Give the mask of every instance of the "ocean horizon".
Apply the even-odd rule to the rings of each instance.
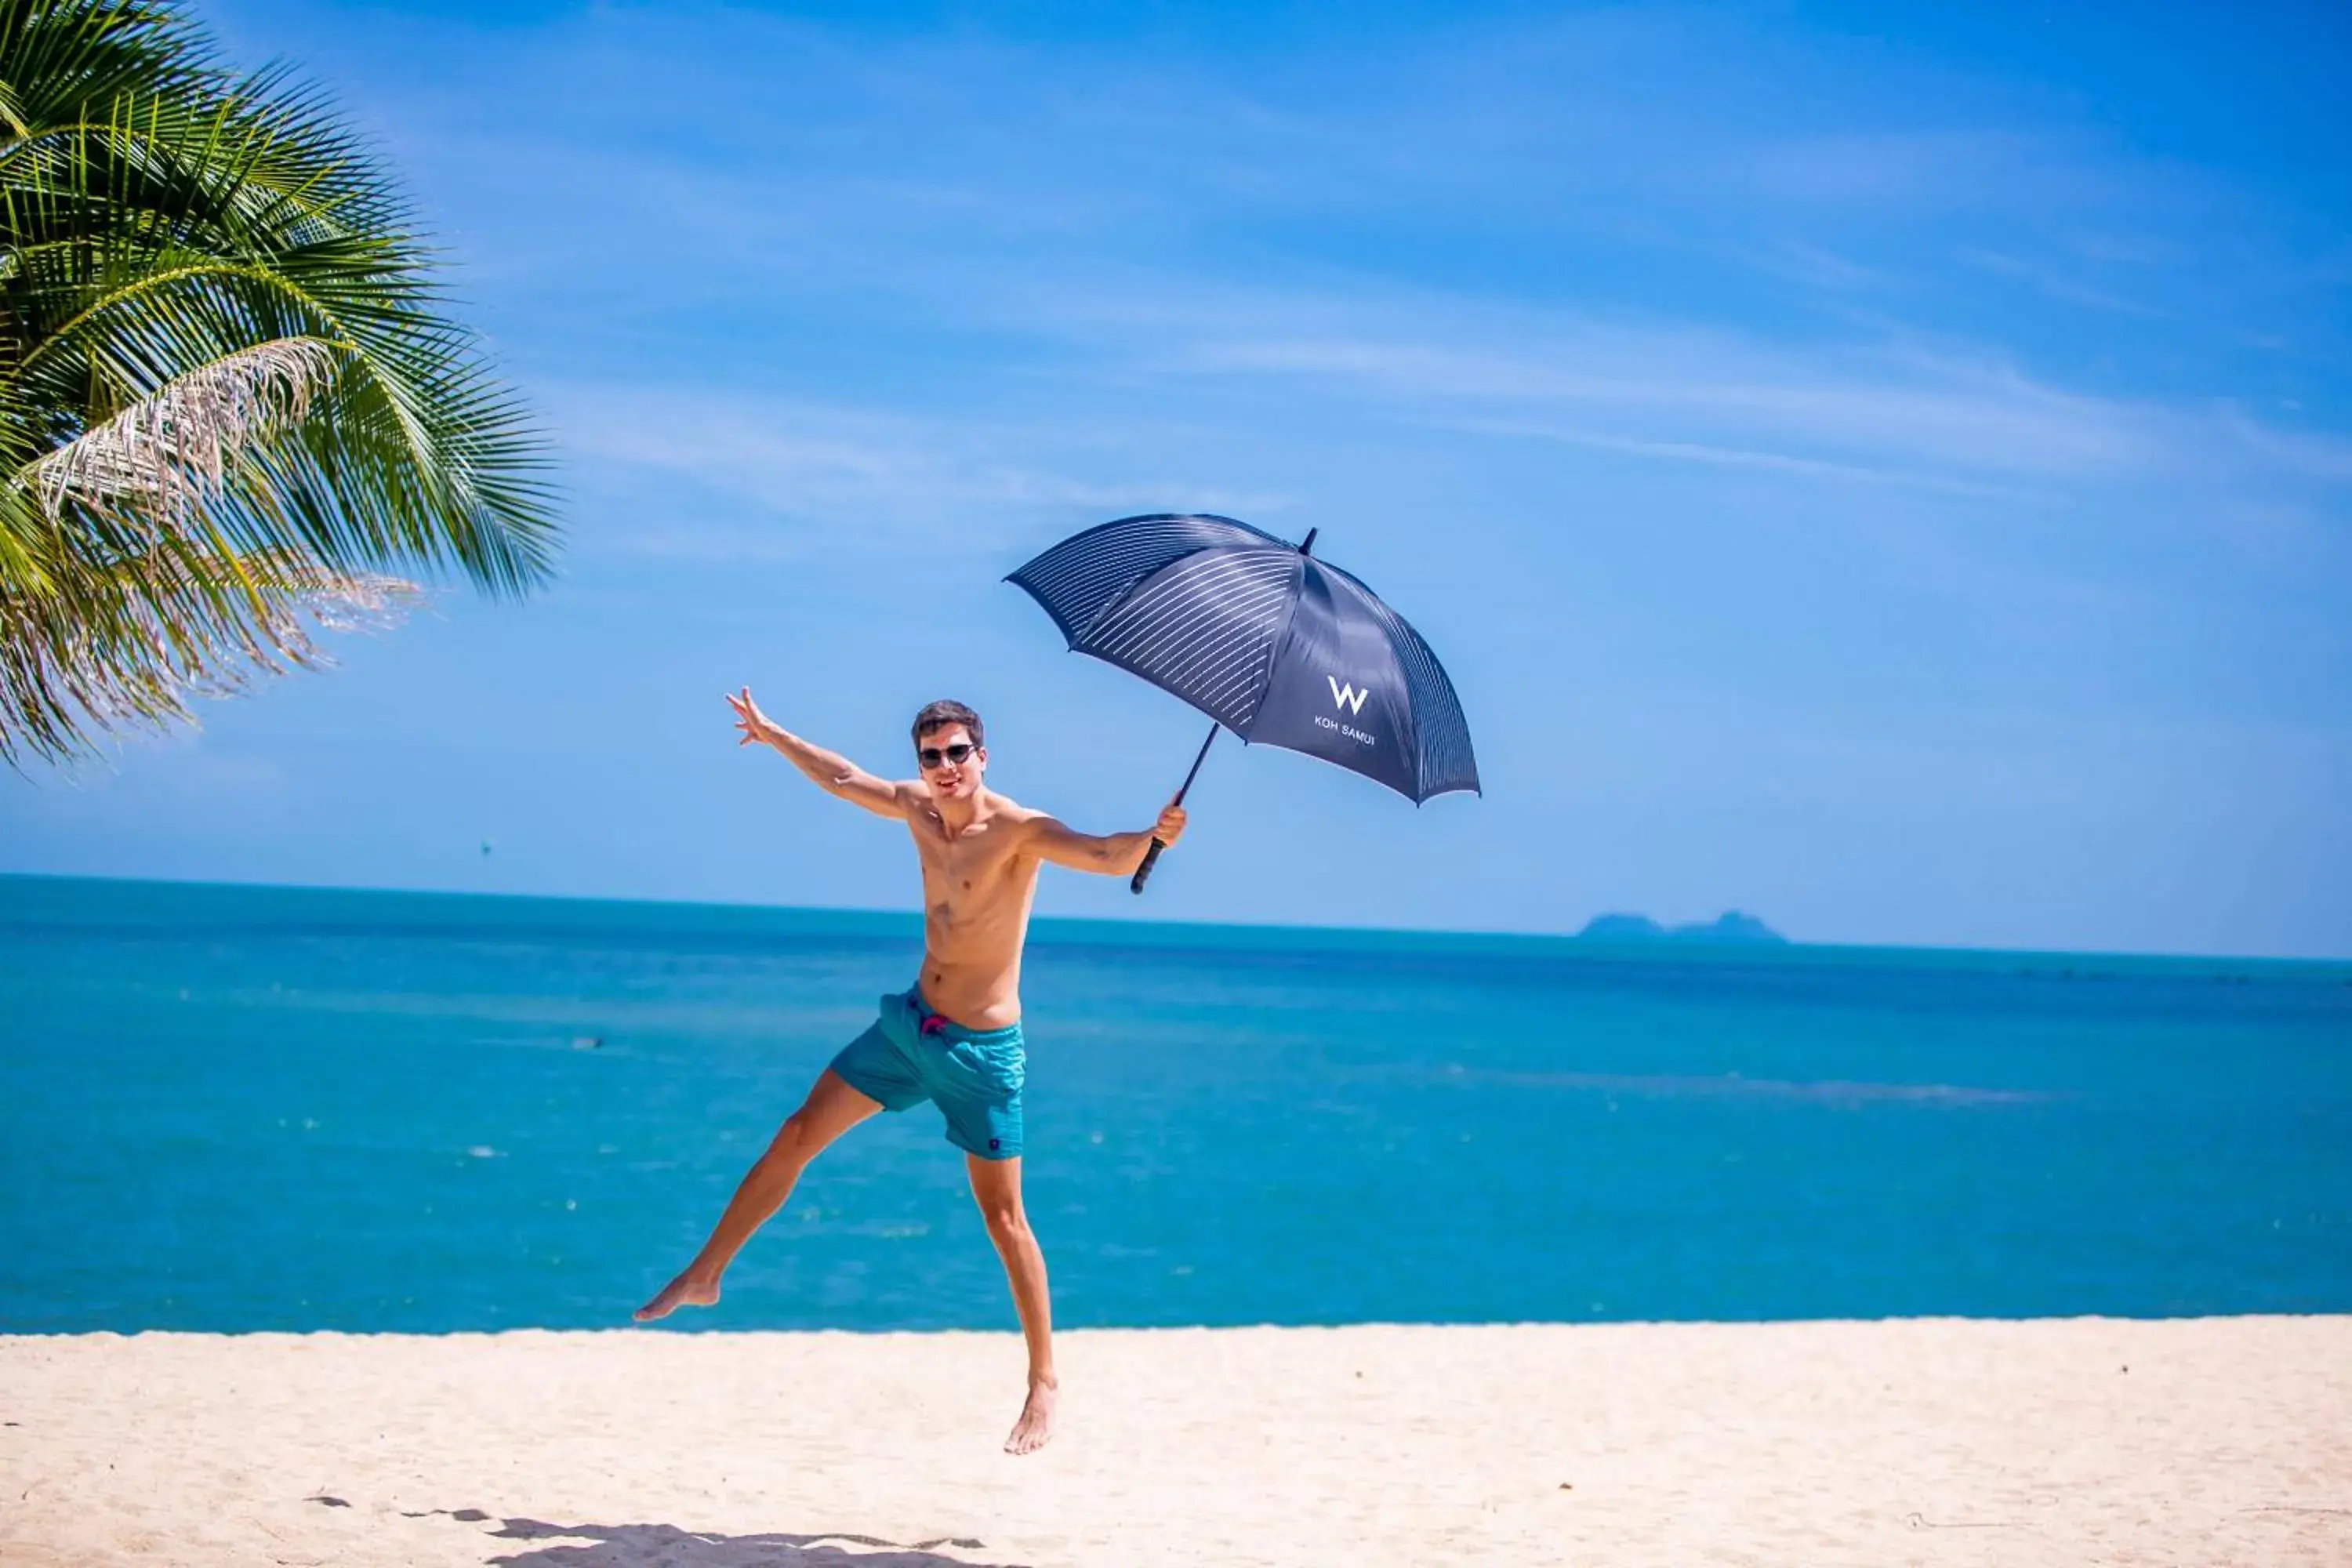
[[[1024,984],[1032,1053],[1025,1181],[1062,1326],[2352,1311],[2352,962],[1743,943],[1038,919]],[[913,973],[921,927],[911,912],[0,876],[0,1134],[12,1203],[0,1234],[0,1330],[460,1330],[614,1326],[690,1256],[739,1176],[825,1062]],[[720,1307],[673,1320],[679,1328],[1010,1328],[1011,1303],[935,1110],[923,1107],[853,1131],[737,1263]]]
[[[2352,984],[2352,954],[2319,956],[2126,949],[2014,948],[1964,944],[1912,944],[1815,941],[1773,932],[1778,941],[1725,940],[1699,934],[1707,922],[1661,922],[1662,936],[1626,939],[1559,931],[1166,920],[1138,917],[1094,918],[1037,914],[1031,921],[1032,946],[1049,934],[1058,941],[1109,940],[1105,933],[1137,929],[1176,945],[1199,937],[1218,945],[1238,935],[1265,933],[1285,943],[1327,938],[1344,945],[1387,938],[1408,943],[1575,944],[1579,951],[1601,949],[1633,956],[1656,950],[1685,953],[1695,949],[1783,952],[1812,957],[1902,955],[1925,961],[2023,960],[2031,963],[2275,966],[2326,971]],[[0,891],[14,884],[84,884],[109,888],[365,897],[393,900],[448,900],[453,910],[459,906],[541,905],[548,910],[707,911],[722,918],[742,915],[890,922],[919,933],[919,912],[903,906],[835,906],[704,900],[315,883],[222,880],[198,878],[137,878],[42,872],[0,872]],[[1639,910],[1597,910],[1594,919],[1644,918]]]

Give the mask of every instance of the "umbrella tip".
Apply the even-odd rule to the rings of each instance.
[[[1310,553],[1312,545],[1319,531],[1319,528],[1310,528],[1305,539],[1298,547],[1299,553],[1304,554]]]

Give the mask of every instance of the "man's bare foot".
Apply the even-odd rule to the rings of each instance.
[[[717,1280],[704,1281],[688,1273],[681,1273],[648,1302],[633,1314],[634,1320],[642,1322],[661,1319],[679,1306],[709,1306],[716,1303],[721,1295]]]
[[[1044,1447],[1050,1437],[1052,1421],[1057,1396],[1057,1384],[1053,1382],[1032,1382],[1023,1412],[1004,1444],[1004,1452],[1014,1455],[1027,1454]]]

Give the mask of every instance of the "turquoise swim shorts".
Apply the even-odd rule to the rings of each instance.
[[[946,1120],[948,1141],[987,1161],[1011,1159],[1021,1154],[1023,1140],[1022,1094],[1025,1079],[1025,1055],[1020,1025],[990,1031],[969,1030],[934,1013],[911,991],[882,997],[877,1021],[835,1057],[830,1068],[852,1087],[892,1111],[902,1111],[929,1099],[938,1104]]]

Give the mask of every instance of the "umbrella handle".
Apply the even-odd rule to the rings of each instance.
[[[1130,892],[1140,896],[1160,856],[1168,846],[1155,836],[1130,881]],[[1171,801],[1171,805],[1181,805],[1218,733],[1219,725],[1213,722],[1183,782]]]

